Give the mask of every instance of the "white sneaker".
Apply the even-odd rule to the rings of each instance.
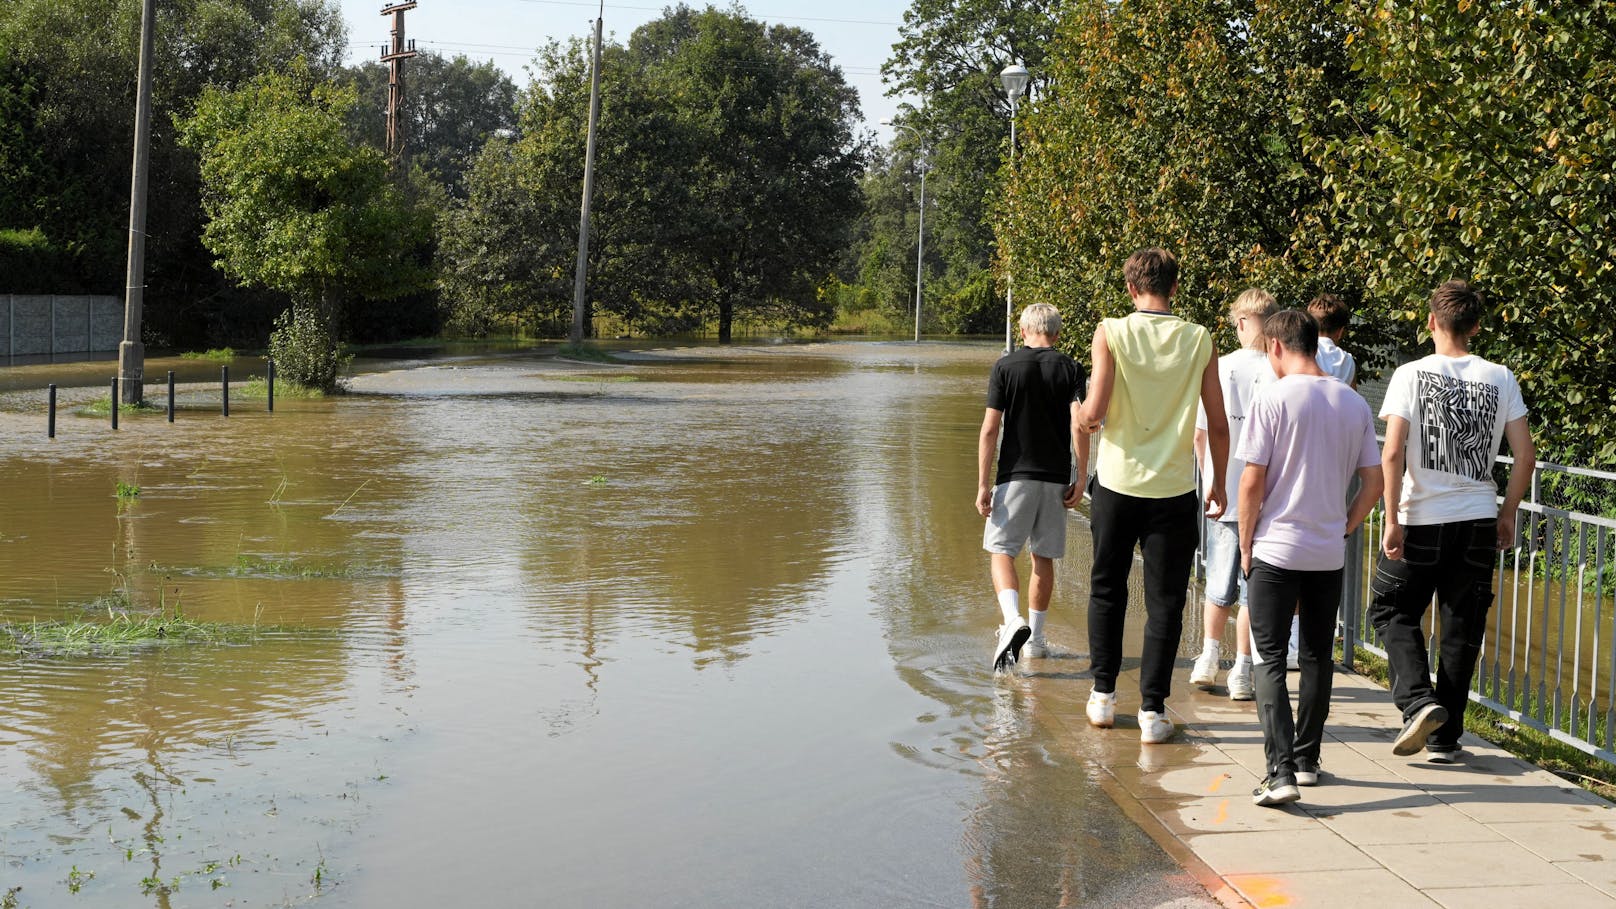
[[[1227,682],[1230,701],[1249,701],[1254,700],[1254,691],[1253,668],[1251,662],[1243,663],[1237,660],[1236,665],[1229,672]]]
[[[999,626],[992,665],[995,671],[1005,669],[1019,661],[1021,649],[1031,633],[1030,626],[1023,620],[1019,620],[1015,625],[1007,623]]]
[[[1041,637],[1031,637],[1023,647],[1022,654],[1023,658],[1042,659],[1048,657],[1049,649],[1047,640]]]
[[[1115,693],[1101,693],[1097,691],[1092,691],[1086,709],[1087,717],[1091,725],[1098,728],[1113,728],[1115,720]]]
[[[1203,689],[1213,687],[1219,667],[1219,654],[1215,651],[1205,651],[1196,659],[1190,675],[1190,683]]]
[[[1162,713],[1141,710],[1138,714],[1138,720],[1141,732],[1141,742],[1145,744],[1155,744],[1165,742],[1171,738],[1174,732],[1174,724]]]

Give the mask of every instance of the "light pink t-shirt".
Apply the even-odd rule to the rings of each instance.
[[[1251,407],[1237,455],[1249,465],[1267,466],[1265,495],[1255,533],[1253,556],[1273,566],[1298,571],[1333,571],[1344,567],[1348,485],[1358,469],[1380,465],[1380,458],[1371,411],[1365,399],[1346,385],[1329,376],[1290,375],[1261,387]]]

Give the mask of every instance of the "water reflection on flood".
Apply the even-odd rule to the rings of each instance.
[[[844,344],[765,349],[690,349],[626,354],[628,365],[594,366],[505,356],[403,367],[360,376],[346,399],[278,402],[278,412],[130,418],[118,435],[75,418],[48,444],[30,414],[0,414],[0,615],[11,621],[81,616],[96,598],[124,589],[138,608],[176,601],[197,618],[288,627],[251,645],[70,658],[14,658],[0,665],[0,809],[10,820],[0,881],[28,905],[62,904],[76,868],[86,906],[273,905],[314,897],[333,905],[990,906],[1145,905],[1197,892],[1089,779],[1087,746],[1066,725],[1082,708],[1047,682],[1080,675],[1075,652],[1058,653],[1037,677],[993,682],[984,660],[993,616],[973,496],[975,440],[992,346]],[[1074,558],[1058,579],[1057,608],[1076,609],[1084,567]],[[119,481],[141,486],[139,500],[121,506],[111,493]]]

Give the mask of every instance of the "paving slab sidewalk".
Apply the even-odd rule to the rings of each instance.
[[[1137,741],[1137,672],[1120,678],[1116,729],[1091,729],[1080,711],[1067,710],[1059,720],[1067,735],[1099,738],[1094,777],[1128,814],[1225,905],[1267,907],[1482,907],[1616,907],[1616,806],[1467,733],[1463,743],[1470,759],[1455,765],[1430,764],[1421,754],[1403,759],[1392,754],[1391,741],[1402,721],[1388,691],[1361,676],[1336,672],[1319,786],[1303,788],[1301,802],[1281,808],[1256,807],[1249,796],[1264,770],[1261,734],[1253,702],[1230,702],[1223,686],[1204,692],[1187,683],[1188,661],[1180,661],[1169,706],[1180,733],[1168,744],[1148,746]],[[1028,660],[1023,670],[1036,678],[1040,661]],[[1087,683],[1064,677],[1086,694]]]

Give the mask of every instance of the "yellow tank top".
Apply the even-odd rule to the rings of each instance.
[[[1206,328],[1172,316],[1136,312],[1125,317],[1103,320],[1108,348],[1115,364],[1115,381],[1098,447],[1097,468],[1099,483],[1116,492],[1143,498],[1167,498],[1194,491],[1193,433],[1204,369],[1212,356],[1211,338]]]

